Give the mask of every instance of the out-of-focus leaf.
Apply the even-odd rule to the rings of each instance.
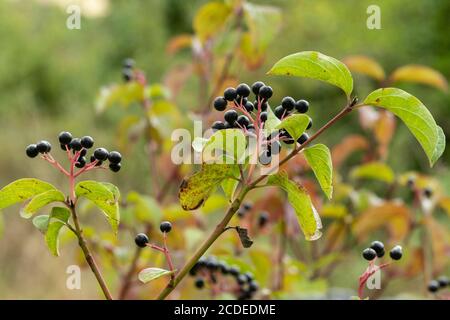
[[[320,80],[334,85],[342,89],[346,94],[348,98],[353,90],[353,79],[351,74],[347,67],[343,63],[336,59],[325,55],[319,52],[311,51],[304,51],[286,56],[277,62],[267,74],[278,75],[283,75],[305,77]]]
[[[130,140],[136,140],[137,136],[139,136],[142,131],[143,127],[142,125],[138,127],[142,120],[139,116],[135,115],[127,115],[121,119],[117,127],[117,143],[119,147],[122,151],[128,148],[130,144]]]
[[[432,244],[433,258],[433,262],[434,270],[438,272],[442,272],[448,263],[448,255],[450,248],[450,235],[448,231],[445,226],[443,226],[431,216],[427,216],[424,221],[425,225],[428,230],[431,240]]]
[[[386,159],[387,155],[388,149],[389,144],[395,131],[395,119],[391,112],[384,111],[379,113],[379,117],[374,125],[374,134],[376,139],[378,143],[378,148],[381,159]]]
[[[192,45],[192,35],[188,34],[182,34],[174,37],[170,39],[166,48],[167,53],[168,53],[172,55],[185,48],[190,48]]]
[[[348,233],[344,224],[340,221],[336,221],[327,227],[326,232],[324,237],[325,243],[325,248],[327,252],[331,252],[339,250],[339,248],[341,248],[345,241],[346,237]]]
[[[238,226],[236,228],[237,233],[244,248],[249,248],[252,246],[253,242],[249,236],[248,234],[248,230],[246,228],[242,228]]]
[[[103,87],[100,92],[97,98],[96,103],[96,110],[99,114],[104,111],[108,108],[116,104],[117,104],[123,107],[127,107],[131,104],[137,102],[141,102],[144,98],[144,87],[140,84],[136,82],[132,81],[124,84],[116,85],[112,85],[108,87]]]
[[[353,56],[346,57],[343,61],[352,72],[362,73],[379,81],[385,80],[385,73],[381,65],[373,59],[367,56],[361,55],[355,55]]]
[[[207,214],[221,210],[221,211],[225,210],[228,204],[228,203],[227,199],[221,194],[217,193],[216,194],[212,194],[207,200],[202,208],[202,213]]]
[[[441,73],[436,70],[426,66],[422,65],[405,65],[394,70],[389,78],[391,83],[398,82],[412,82],[424,84],[435,87],[441,90],[446,91],[448,90],[448,83],[445,77]]]
[[[157,202],[154,198],[148,196],[142,195],[136,192],[132,191],[127,196],[127,202],[133,205],[133,212],[138,220],[146,222],[150,222],[154,225],[158,225],[161,220],[163,216],[162,210]]]
[[[412,217],[411,213],[405,205],[389,202],[378,206],[374,206],[370,208],[357,217],[352,227],[353,232],[360,241],[366,240],[372,232],[382,227],[386,227],[390,235],[392,242],[401,242],[408,233],[410,229],[410,224]]]
[[[257,69],[263,64],[265,56],[265,51],[264,51],[254,45],[251,34],[248,31],[241,36],[240,43],[240,48],[239,52],[241,58],[249,70],[253,70]]]
[[[294,209],[297,217],[298,222],[305,236],[306,240],[310,240],[310,241],[319,239],[321,235],[321,230],[322,226],[320,218],[316,210],[313,206],[310,198],[305,189],[301,186],[290,180],[285,172],[281,172],[269,176],[267,184],[280,187],[287,193],[288,199],[289,202]]]
[[[335,167],[340,167],[347,157],[352,153],[359,150],[365,150],[369,147],[369,143],[363,136],[357,135],[350,135],[341,140],[343,141],[332,148],[332,162]]]
[[[165,75],[164,78],[164,85],[170,92],[172,96],[177,96],[187,81],[193,74],[193,67],[191,63],[183,64],[172,67]]]
[[[450,197],[444,197],[440,199],[439,204],[442,209],[444,209],[449,216],[450,218]]]
[[[232,165],[220,164],[204,164],[200,171],[183,180],[180,187],[178,196],[182,207],[185,210],[194,210],[200,207],[208,198],[215,189],[223,180],[229,176]]]
[[[373,91],[365,100],[363,104],[384,108],[390,111],[396,115],[402,120],[419,142],[424,150],[429,159],[431,167],[438,160],[445,148],[444,143],[443,134],[437,125],[431,114],[419,99],[400,89],[394,88],[384,88]]]
[[[19,212],[23,218],[29,218],[40,209],[45,206],[51,203],[56,202],[65,202],[65,195],[61,191],[57,190],[50,190],[43,193],[39,194],[32,198],[30,202]]]
[[[138,279],[143,283],[147,283],[163,276],[170,275],[174,274],[175,271],[171,271],[158,268],[148,268],[141,270],[138,275]]]
[[[198,10],[193,22],[193,28],[197,36],[203,41],[204,41],[213,36],[223,28],[228,18],[232,12],[232,8],[226,4],[218,1],[214,1],[205,4]]]
[[[275,128],[278,129],[286,129],[287,131],[294,140],[298,140],[298,139],[305,131],[308,126],[310,119],[307,115],[303,114],[294,114],[292,115],[287,117],[282,120]]]
[[[317,144],[303,150],[303,153],[308,163],[312,169],[321,187],[328,199],[332,199],[333,189],[333,184],[332,186],[333,179],[332,177],[333,169],[330,151],[326,145],[322,144]]]
[[[235,164],[232,168],[232,172],[230,174],[237,179],[229,178],[224,180],[221,184],[221,186],[227,198],[231,201],[232,201],[234,194],[239,183],[239,181],[237,180],[240,176],[239,166]]]
[[[365,164],[353,168],[350,174],[351,178],[356,179],[370,179],[382,181],[387,183],[391,183],[395,180],[395,175],[392,169],[387,165],[383,163],[379,162],[373,162]]]
[[[345,205],[339,204],[326,204],[322,206],[321,211],[321,217],[326,218],[330,218],[341,219],[348,215],[348,211]]]

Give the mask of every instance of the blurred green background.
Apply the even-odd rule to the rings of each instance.
[[[191,59],[188,51],[172,56],[166,55],[166,46],[169,39],[179,33],[192,33],[192,19],[199,6],[206,1],[194,0],[124,0],[98,1],[99,8],[92,8],[83,15],[80,30],[67,30],[65,6],[69,1],[3,0],[0,4],[0,142],[2,149],[0,160],[0,187],[19,177],[38,177],[64,187],[62,178],[43,161],[32,161],[25,157],[24,147],[43,138],[55,143],[57,134],[65,129],[79,136],[89,134],[96,138],[98,144],[113,148],[118,114],[110,112],[97,116],[94,109],[95,100],[101,86],[121,80],[121,63],[124,58],[132,57],[147,74],[151,82],[159,82],[169,68],[182,61]],[[334,88],[317,82],[291,78],[269,77],[264,74],[274,62],[284,56],[297,51],[316,50],[339,59],[352,54],[365,54],[378,60],[388,73],[400,65],[415,63],[429,65],[450,78],[450,2],[446,0],[417,1],[405,0],[386,1],[364,0],[332,1],[324,0],[305,1],[293,0],[262,1],[254,0],[255,3],[269,3],[283,10],[283,30],[268,49],[265,65],[257,71],[241,71],[240,78],[249,82],[260,79],[273,86],[277,100],[287,94],[308,99],[311,104],[311,114],[317,124],[323,124],[344,102],[342,95]],[[16,214],[14,209],[5,210],[5,230],[0,242],[0,298],[97,298],[96,284],[88,273],[83,273],[83,291],[68,291],[65,287],[65,267],[73,263],[71,253],[65,249],[60,259],[53,258],[47,250],[40,234]],[[438,174],[450,194],[450,174],[448,169],[450,154],[448,149],[435,169],[431,170],[419,146],[403,125],[399,125],[388,161],[397,171],[418,170],[427,173]],[[145,193],[148,180],[140,177],[149,174],[146,155],[142,152],[134,152],[126,161],[126,165],[121,175],[102,172],[94,175],[117,184],[124,194],[133,189]],[[428,107],[448,136],[450,136],[450,96],[435,89],[418,85],[406,84],[401,87],[417,96]],[[323,137],[325,143],[333,145],[348,133],[361,131],[355,117],[349,118]],[[194,77],[176,99],[180,109],[190,109],[196,94],[197,81]],[[369,30],[366,26],[366,9],[372,3],[381,7],[382,30]],[[355,75],[357,96],[364,97],[374,86],[366,77]],[[233,66],[239,71],[239,63]]]

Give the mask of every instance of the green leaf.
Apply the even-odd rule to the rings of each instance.
[[[127,197],[127,202],[133,205],[133,212],[136,217],[140,220],[146,222],[150,222],[158,226],[163,216],[162,209],[154,198],[148,196],[142,195],[136,192],[130,192]]]
[[[332,199],[333,190],[333,186],[332,184],[333,180],[332,176],[333,172],[333,168],[330,150],[329,150],[327,146],[323,144],[318,144],[311,147],[304,149],[303,153],[307,161],[314,173],[322,189],[326,195],[328,199]]]
[[[237,187],[239,183],[237,179],[239,179],[240,175],[239,166],[237,165],[233,165],[230,171],[230,175],[234,177],[235,179],[232,178],[224,179],[226,180],[222,181],[221,186],[226,196],[230,201],[232,200]]]
[[[384,108],[392,112],[402,120],[419,142],[426,154],[430,162],[430,166],[433,166],[434,164],[442,154],[445,148],[445,141],[443,133],[428,110],[419,99],[400,89],[394,88],[384,88],[373,91],[364,101],[364,104]]]
[[[230,162],[235,163],[237,162],[242,163],[243,161],[243,156],[245,155],[247,140],[241,129],[228,129],[226,130],[220,130],[216,132],[210,137],[208,142],[204,145],[203,152],[203,161],[207,163],[221,161],[221,160],[226,163]],[[230,161],[233,159],[234,161]]]
[[[116,104],[120,105],[123,107],[127,107],[131,104],[137,102],[141,102],[144,98],[144,93],[145,91],[143,86],[137,82],[133,81],[124,84],[116,85],[112,85],[108,87],[104,87],[102,88],[96,101],[96,111],[99,113]]]
[[[280,122],[276,127],[276,129],[286,129],[290,135],[294,140],[298,140],[298,139],[305,131],[309,123],[310,119],[307,115],[303,114],[294,114],[288,117],[287,117]]]
[[[24,218],[29,218],[40,209],[45,206],[51,203],[56,202],[65,202],[65,195],[58,190],[50,190],[43,193],[37,195],[33,198],[31,200],[20,212],[21,216]]]
[[[39,215],[35,217],[34,217],[32,221],[33,225],[40,231],[45,234],[48,228],[50,216],[48,215]]]
[[[146,283],[166,275],[171,275],[175,273],[175,271],[171,271],[159,268],[148,268],[141,270],[138,275],[138,278],[141,282]]]
[[[284,75],[310,78],[320,80],[334,85],[342,89],[346,94],[348,98],[353,90],[353,79],[351,74],[347,67],[343,63],[336,59],[315,51],[304,51],[286,56],[277,62],[268,73],[274,75]]]
[[[185,210],[194,210],[198,208],[207,200],[210,195],[221,182],[232,174],[232,165],[220,164],[204,164],[200,171],[187,178],[182,181],[179,191],[179,198],[181,206]]]
[[[37,179],[29,178],[25,178],[14,181],[0,190],[0,209],[8,207],[16,203],[22,202],[28,199],[45,192],[51,190],[57,190],[54,186],[46,182]]]
[[[112,189],[112,185],[99,182],[95,181],[82,181],[76,185],[75,192],[77,197],[84,197],[89,200],[93,202],[98,208],[100,208],[107,218],[114,232],[117,233],[120,218],[118,200],[119,202],[118,188]]]
[[[272,108],[268,107],[267,109],[268,117],[264,124],[264,128],[266,136],[270,135],[271,132],[275,130],[275,129],[281,122],[281,120],[276,117],[272,110]]]
[[[232,12],[231,7],[224,3],[220,2],[209,2],[201,7],[194,18],[193,24],[193,28],[198,37],[203,41],[204,41],[213,36],[223,28],[228,18]]]
[[[306,240],[316,240],[320,238],[322,234],[320,230],[322,226],[320,218],[317,212],[313,206],[310,198],[306,191],[302,186],[297,184],[289,179],[286,172],[281,172],[270,176],[269,176],[267,184],[281,187],[287,194],[289,203],[291,204],[295,211],[300,226],[305,236]]]
[[[70,211],[66,208],[58,207],[54,207],[50,216],[50,222],[48,226],[47,230],[45,234],[45,240],[48,247],[51,253],[56,256],[59,256],[59,234],[62,227],[66,225],[70,217]]]
[[[373,162],[364,164],[353,169],[350,174],[351,178],[356,179],[361,179],[361,178],[377,180],[382,181],[387,183],[391,183],[394,181],[395,175],[392,169],[387,165],[383,163],[379,162]]]

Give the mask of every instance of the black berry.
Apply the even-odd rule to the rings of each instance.
[[[287,131],[283,129],[284,130],[280,130],[280,134],[279,135],[283,142],[287,144],[293,144],[295,142],[294,140]]]
[[[364,258],[365,259],[369,261],[374,260],[377,255],[375,250],[371,248],[367,248],[363,250],[362,254]]]
[[[122,71],[122,76],[125,82],[128,82],[132,80],[133,78],[133,70],[128,68],[123,68]]]
[[[373,241],[370,246],[376,253],[379,258],[383,257],[385,253],[384,244],[382,242],[378,241]]]
[[[109,155],[108,151],[104,148],[97,148],[96,150],[95,148],[94,155],[95,159],[102,161],[103,161],[107,160]]]
[[[402,256],[402,247],[398,245],[391,249],[390,253],[390,257],[394,260],[400,260]]]
[[[247,101],[244,106],[244,108],[245,108],[247,112],[253,112],[254,108],[254,104],[248,101]]]
[[[203,278],[197,278],[195,281],[195,287],[199,289],[205,288],[204,287],[205,284]]]
[[[238,113],[234,110],[229,110],[224,113],[224,117],[225,121],[232,125],[234,124],[234,123],[238,118]]]
[[[85,137],[82,137],[80,142],[82,147],[88,149],[92,148],[94,144],[94,141],[92,137],[88,136],[83,136]]]
[[[273,89],[269,86],[262,86],[259,90],[259,96],[266,100],[270,99],[271,96],[272,98],[273,93]]]
[[[261,103],[261,111],[267,111],[268,105],[269,104],[265,101]],[[257,105],[257,104],[258,103],[254,104]]]
[[[294,109],[296,101],[291,97],[288,96],[283,98],[281,104],[284,109],[290,111]]]
[[[242,127],[247,127],[250,123],[250,121],[248,117],[244,115],[240,115],[237,119],[237,123]]]
[[[112,172],[116,172],[120,171],[121,167],[121,163],[111,163],[110,162],[109,167]]]
[[[427,187],[423,190],[423,195],[427,198],[431,198],[433,194],[433,192],[431,188]]]
[[[281,145],[279,141],[272,141],[269,146],[270,153],[273,155],[278,155],[281,150]]]
[[[108,160],[112,163],[118,164],[119,163],[122,161],[122,155],[117,151],[111,151],[108,156]]]
[[[442,276],[437,279],[437,280],[441,288],[443,288],[449,285],[450,283],[450,282],[449,278],[445,276]]]
[[[252,209],[252,204],[248,202],[245,202],[242,206],[245,211],[248,211]]]
[[[308,111],[309,107],[309,103],[305,100],[298,100],[295,105],[295,109],[300,113],[306,113]]]
[[[130,69],[134,67],[135,63],[135,61],[134,60],[130,58],[126,58],[126,60],[125,58],[123,62],[123,66],[124,68],[128,68]]]
[[[282,119],[283,116],[287,114],[286,110],[281,106],[279,106],[275,108],[274,111],[275,116],[279,119]]]
[[[68,145],[60,144],[61,150],[66,151],[67,151],[68,148],[70,151],[70,146]]]
[[[172,228],[172,224],[168,221],[164,221],[160,224],[160,228],[161,232],[166,233],[170,232]]]
[[[229,87],[224,92],[224,97],[227,101],[231,101],[235,100],[237,96],[237,92],[235,88]]]
[[[311,128],[313,124],[312,120],[310,117],[308,125],[306,129],[307,130],[311,129]]]
[[[240,271],[239,270],[237,267],[231,266],[233,267],[230,267],[229,273],[234,276],[236,276],[234,277],[238,276]]]
[[[267,165],[271,163],[272,159],[270,152],[270,150],[266,149],[259,155],[259,162],[263,165]]]
[[[238,95],[244,97],[248,97],[251,91],[250,87],[246,84],[244,83],[237,85],[236,91]]]
[[[32,144],[28,146],[27,145],[26,152],[27,156],[31,158],[32,158],[36,157],[39,153],[39,152],[37,148],[36,144]]]
[[[51,151],[51,144],[47,141],[43,140],[36,144],[37,151],[40,153],[47,153]]]
[[[254,275],[250,272],[245,272],[247,273],[244,273],[245,278],[246,276],[246,281],[249,282],[250,282],[254,279]]]
[[[82,139],[77,138],[73,138],[69,145],[72,150],[76,151],[80,151],[82,149],[81,140]]]
[[[226,128],[225,124],[223,122],[219,121],[215,121],[212,125],[212,129],[215,130],[221,130]]]
[[[61,132],[58,137],[58,139],[61,145],[68,145],[72,140],[72,134],[69,132]]]
[[[256,95],[260,94],[259,93],[260,88],[264,86],[264,83],[260,81],[256,81],[258,82],[253,83],[251,88],[252,92]]]
[[[429,292],[434,293],[438,291],[440,286],[438,281],[434,280],[431,280],[428,284],[428,290]]]
[[[219,262],[213,257],[209,258],[206,263],[206,268],[212,271],[215,271],[219,269]]]
[[[80,156],[75,164],[76,167],[79,168],[83,168],[86,164],[86,158],[84,156]]]
[[[225,110],[227,106],[227,102],[224,97],[216,97],[213,103],[214,107],[217,111],[223,111]]]
[[[246,283],[247,281],[247,277],[246,279],[245,275],[241,274],[237,276],[236,280],[239,285],[242,285]]]
[[[269,213],[265,211],[261,212],[258,218],[258,224],[260,228],[264,227],[267,223],[269,219]]]
[[[137,246],[142,248],[146,247],[146,244],[149,243],[149,239],[147,235],[143,233],[138,233],[135,238],[135,242]]]
[[[268,113],[266,112],[261,112],[260,115],[260,120],[261,122],[265,122],[266,121],[268,117]]]
[[[98,161],[95,166],[101,166],[103,162],[96,159],[94,155],[91,155],[90,160],[91,163],[95,161]]]
[[[301,144],[305,143],[309,138],[309,135],[307,133],[303,133],[298,139],[297,142]]]
[[[258,283],[254,280],[252,280],[249,284],[248,290],[251,292],[256,292],[259,288],[259,287]]]

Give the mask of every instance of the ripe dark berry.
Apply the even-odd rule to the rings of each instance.
[[[86,158],[84,156],[80,156],[75,164],[76,167],[79,168],[83,168],[86,164]]]
[[[128,68],[123,68],[122,71],[122,76],[125,82],[128,82],[132,80],[133,78],[133,70]]]
[[[130,58],[126,58],[123,62],[123,66],[124,68],[128,68],[130,69],[134,67],[135,63],[135,61],[134,60]]]
[[[450,283],[450,282],[449,278],[445,276],[442,276],[437,279],[437,280],[441,288],[443,288],[449,285]]]
[[[246,283],[247,281],[247,277],[246,279],[245,275],[241,274],[237,276],[236,280],[239,285],[242,285]]]
[[[263,122],[267,121],[268,115],[268,113],[266,112],[261,112],[260,115],[260,121]]]
[[[227,106],[227,102],[224,97],[216,97],[213,103],[214,107],[217,111],[223,111],[225,110]]]
[[[248,202],[245,202],[242,206],[242,208],[246,211],[248,211],[252,209],[252,204]]]
[[[235,277],[239,275],[239,269],[237,267],[233,266],[231,267],[230,268],[229,273],[234,276],[235,276]]]
[[[244,97],[248,97],[251,91],[250,87],[247,84],[243,83],[242,83],[237,86],[236,91],[238,95]]]
[[[261,111],[267,111],[268,105],[269,104],[265,101],[261,103]],[[257,104],[258,103],[254,104],[257,105]]]
[[[206,259],[202,257],[197,261],[197,263],[199,267],[199,268],[203,268],[206,267],[207,259]]]
[[[259,96],[266,100],[270,99],[271,96],[272,98],[273,93],[273,89],[269,86],[262,86],[259,90]]]
[[[112,172],[116,172],[120,171],[121,167],[121,163],[111,163],[110,162],[109,167]]]
[[[412,189],[414,187],[415,181],[414,177],[409,177],[407,181],[407,186]]]
[[[290,111],[294,109],[296,101],[291,97],[288,96],[283,98],[281,104],[284,109]]]
[[[82,139],[77,138],[73,138],[69,145],[72,150],[76,151],[80,151],[82,149],[81,140]]]
[[[438,291],[440,286],[438,281],[434,280],[431,280],[428,284],[428,290],[429,292],[434,293]]]
[[[256,292],[259,288],[259,287],[258,283],[254,280],[252,280],[249,284],[248,290],[251,292]]]
[[[219,267],[219,262],[213,257],[209,257],[211,258],[207,260],[206,264],[206,268],[212,271],[216,271]]]
[[[70,147],[71,146],[67,145],[60,144],[61,150],[66,151],[67,151],[68,148],[70,151]],[[67,146],[67,150],[66,148]]]
[[[295,142],[294,140],[287,131],[283,129],[284,130],[280,130],[280,134],[279,135],[283,142],[287,144],[293,144]]]
[[[166,233],[170,232],[172,228],[172,224],[168,221],[164,221],[160,224],[160,228],[161,232]]]
[[[72,140],[72,134],[69,132],[61,132],[58,137],[58,139],[61,145],[65,145],[69,144]]]
[[[262,83],[264,82],[258,81],[254,83],[253,83],[251,87],[252,92],[256,95],[260,94],[259,93],[260,88],[264,86],[266,84]]]
[[[309,138],[309,135],[307,133],[303,133],[298,139],[297,142],[301,144],[305,143]]]
[[[225,124],[223,122],[219,121],[215,121],[212,125],[212,129],[215,130],[221,130],[226,128]]]
[[[300,113],[306,113],[308,111],[309,107],[309,103],[305,100],[298,100],[295,105],[295,109]]]
[[[244,108],[245,108],[247,112],[253,112],[254,108],[254,104],[248,101],[247,101],[244,106]]]
[[[47,153],[51,151],[51,144],[47,141],[43,140],[36,144],[37,151],[40,153]]]
[[[205,288],[204,287],[205,284],[203,278],[197,278],[195,281],[195,287],[199,289]]]
[[[229,110],[224,113],[224,117],[225,121],[229,123],[230,124],[234,124],[234,123],[238,118],[238,113],[234,110]]]
[[[390,257],[394,260],[400,260],[402,256],[402,247],[398,245],[391,249],[390,253]]]
[[[241,209],[240,208],[237,212],[237,214],[239,218],[243,218],[246,214],[246,211],[245,211]]]
[[[247,98],[239,96],[237,96],[236,101],[238,104],[245,107],[246,103],[247,105],[248,100]]]
[[[87,150],[85,149],[83,149],[80,151],[80,155],[78,156],[82,157],[86,156],[87,152]]]
[[[272,155],[278,155],[281,150],[281,145],[279,141],[272,141],[268,147]]]
[[[224,92],[224,96],[225,100],[230,101],[231,101],[235,100],[237,96],[237,92],[235,88],[229,87]]]
[[[369,261],[374,260],[377,255],[375,250],[371,248],[367,248],[363,250],[362,255],[364,258],[365,259]]]
[[[245,272],[247,273],[244,273],[245,278],[246,276],[246,281],[249,282],[250,282],[254,279],[254,275],[250,272]]]
[[[244,115],[240,115],[237,120],[237,123],[242,127],[247,127],[250,123],[250,121],[248,117]]]
[[[433,194],[433,192],[431,188],[427,187],[423,190],[423,195],[427,198],[431,198]]]
[[[143,233],[138,233],[135,238],[135,242],[137,246],[142,248],[146,247],[146,244],[149,243],[149,239],[147,235]]]
[[[279,106],[274,109],[274,113],[277,118],[280,119],[287,114],[286,110],[281,106]]]
[[[376,253],[379,258],[383,257],[385,253],[384,244],[382,242],[378,241],[373,241],[370,246]]]
[[[230,269],[224,262],[220,262],[219,265],[219,269],[222,274],[225,275],[229,274]]]
[[[259,162],[263,165],[269,165],[271,163],[272,159],[270,152],[270,150],[266,149],[259,155]]]
[[[27,145],[26,152],[27,156],[31,158],[32,158],[36,157],[39,153],[39,152],[37,148],[36,144],[32,144],[28,146]]]
[[[306,129],[307,130],[311,129],[311,128],[313,124],[311,117],[310,120]]]
[[[96,159],[94,155],[91,155],[90,160],[91,163],[95,161],[98,161],[95,166],[101,166],[103,162]]]
[[[260,228],[264,227],[266,225],[269,220],[269,213],[265,211],[261,212],[258,218],[258,224]]]
[[[102,161],[103,161],[107,160],[109,155],[108,151],[104,148],[97,148],[96,150],[95,148],[94,155],[95,159]]]
[[[112,163],[118,164],[119,163],[122,161],[122,155],[117,151],[111,151],[108,156],[108,160]]]
[[[85,137],[82,137],[80,142],[82,147],[88,149],[92,148],[94,144],[94,141],[92,137],[88,136],[83,136]]]

